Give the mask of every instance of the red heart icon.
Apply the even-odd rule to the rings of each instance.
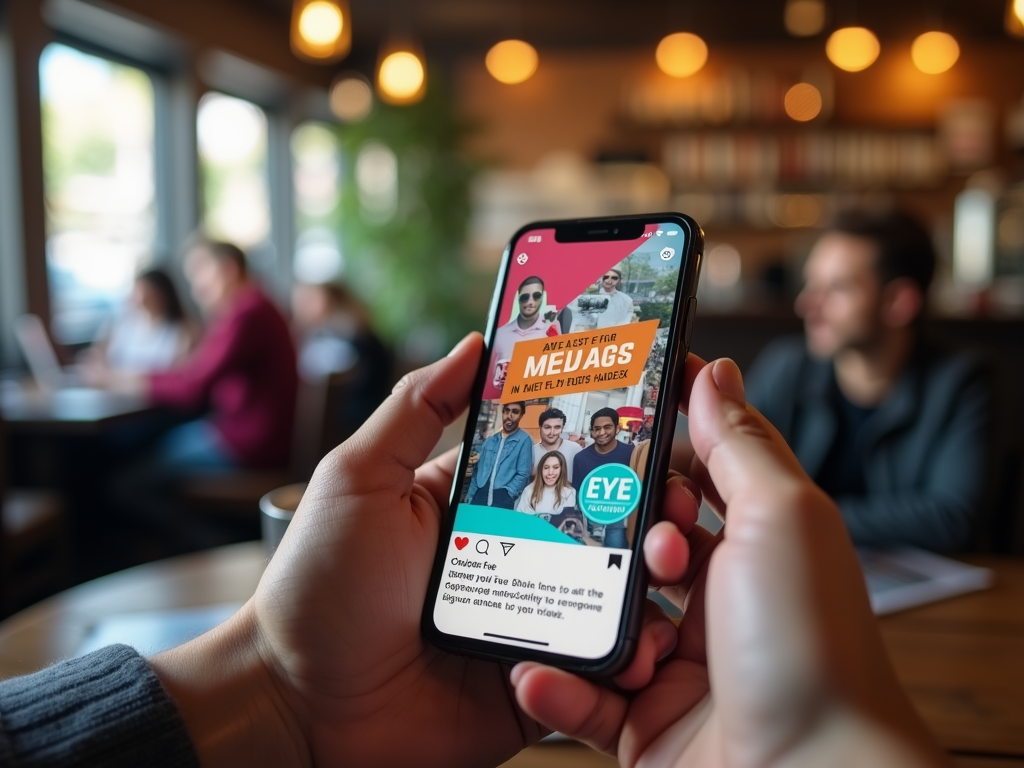
[[[469,541],[468,537],[456,537],[454,541],[455,545],[459,551],[468,545]]]

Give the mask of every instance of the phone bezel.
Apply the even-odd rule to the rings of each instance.
[[[639,634],[647,588],[647,574],[639,544],[658,516],[650,510],[660,510],[674,430],[663,428],[668,418],[677,412],[683,362],[688,351],[690,307],[696,300],[696,292],[704,246],[704,232],[691,217],[681,213],[666,212],[636,215],[533,222],[517,229],[504,250],[489,311],[483,354],[471,395],[470,407],[449,499],[449,510],[442,521],[437,548],[421,620],[423,634],[434,645],[449,652],[506,662],[537,661],[589,676],[605,677],[617,673],[631,660]],[[554,229],[575,233],[583,233],[616,229],[627,231],[639,224],[641,236],[647,224],[678,223],[685,236],[661,385],[661,394],[656,408],[648,471],[642,490],[632,557],[615,644],[608,654],[596,660],[443,633],[434,623],[433,612],[441,585],[450,538],[453,532],[458,493],[464,480],[468,459],[467,446],[471,445],[486,379],[490,352],[499,323],[498,313],[508,278],[513,247],[529,230]],[[609,238],[591,237],[592,241],[636,238],[617,235]]]

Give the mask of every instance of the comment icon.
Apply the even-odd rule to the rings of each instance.
[[[487,556],[489,553],[489,541],[485,539],[482,539],[477,541],[475,548],[478,554]]]

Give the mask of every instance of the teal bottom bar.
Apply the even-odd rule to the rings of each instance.
[[[501,508],[464,504],[459,504],[457,511],[454,530],[458,532],[507,537],[576,545],[583,545],[571,537],[563,533],[549,523],[535,516]]]

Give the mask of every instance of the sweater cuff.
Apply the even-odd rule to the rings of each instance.
[[[133,648],[115,644],[79,658],[72,659],[27,676],[0,682],[0,765],[84,765],[111,768],[182,766],[198,766],[198,759],[177,708],[150,667]]]

